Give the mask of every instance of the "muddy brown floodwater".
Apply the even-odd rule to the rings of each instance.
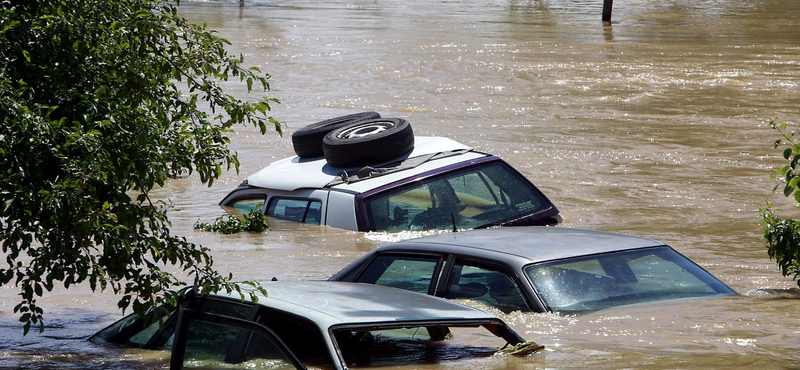
[[[225,212],[215,203],[247,176],[270,162],[292,154],[290,133],[303,125],[334,116],[369,110],[409,120],[417,135],[444,135],[504,158],[531,179],[558,205],[567,221],[560,227],[578,227],[642,235],[668,243],[728,283],[742,296],[613,309],[579,317],[517,313],[501,316],[547,350],[525,358],[493,358],[429,365],[431,369],[461,368],[490,369],[565,368],[781,368],[798,366],[800,342],[800,301],[789,289],[796,286],[768,259],[760,234],[757,208],[771,195],[770,171],[780,163],[771,145],[776,136],[764,123],[773,116],[791,124],[800,120],[800,5],[786,0],[616,1],[611,26],[600,23],[601,0],[484,0],[478,1],[356,0],[307,1],[277,0],[270,2],[181,2],[180,12],[195,23],[205,23],[233,43],[229,49],[273,76],[271,95],[283,101],[272,113],[285,124],[286,135],[259,135],[254,129],[241,127],[232,136],[232,146],[242,158],[242,173],[229,173],[209,189],[193,177],[170,181],[157,195],[174,202],[172,230],[212,249],[218,268],[240,279],[324,279],[375,246],[419,234],[367,234],[273,221],[269,232],[258,235],[215,235],[192,230],[195,220],[211,221]],[[164,368],[165,353],[102,348],[83,339],[120,316],[113,294],[92,292],[86,287],[55,291],[39,303],[46,308],[47,331],[23,336],[13,311],[17,295],[12,287],[0,287],[0,368],[55,369]],[[243,86],[230,83],[232,94],[246,98]]]

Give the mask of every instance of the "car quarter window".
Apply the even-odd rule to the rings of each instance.
[[[435,229],[474,228],[490,225],[494,225],[541,211],[550,207],[549,201],[532,185],[503,162],[492,162],[432,177],[367,197],[365,201],[368,221],[372,230],[381,231],[395,231],[407,229]]]
[[[434,290],[433,283],[437,281],[435,277],[439,271],[441,263],[441,258],[433,257],[418,257],[396,256],[385,255],[383,256],[378,256],[372,260],[357,279],[358,282],[369,283],[394,287],[426,294],[431,294]]]
[[[506,313],[519,310],[526,311],[530,310],[517,284],[511,276],[504,272],[489,268],[476,266],[456,261],[451,270],[444,296],[449,299],[470,299],[483,302],[489,305],[496,307]]]
[[[321,201],[309,199],[275,198],[270,201],[266,214],[269,216],[301,222],[316,224],[320,224],[321,220]]]

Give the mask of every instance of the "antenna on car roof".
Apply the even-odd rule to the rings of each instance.
[[[454,213],[451,212],[451,218],[453,225],[453,232],[457,232],[456,224],[455,219]]]

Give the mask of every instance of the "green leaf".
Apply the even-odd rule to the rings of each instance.
[[[118,303],[118,307],[124,310],[125,308],[129,307],[130,303],[132,297],[129,295],[125,295]]]

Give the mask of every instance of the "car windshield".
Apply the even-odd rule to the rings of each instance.
[[[402,365],[415,365],[493,356],[499,349],[507,344],[505,340],[490,333],[484,328],[471,327],[423,326],[411,326],[403,328],[384,330],[374,328],[354,329],[334,329],[333,333],[344,360],[349,368],[381,367]]]
[[[577,313],[602,309],[622,305],[671,299],[735,293],[733,291],[700,267],[667,246],[658,247],[616,252],[568,259],[530,265],[524,268],[527,276],[550,311],[564,313]]]
[[[551,205],[545,196],[529,182],[503,162],[492,162],[433,177],[371,196],[365,200],[367,215],[372,229],[376,231],[386,231],[444,229],[460,228],[466,229],[497,225],[549,209]]]

